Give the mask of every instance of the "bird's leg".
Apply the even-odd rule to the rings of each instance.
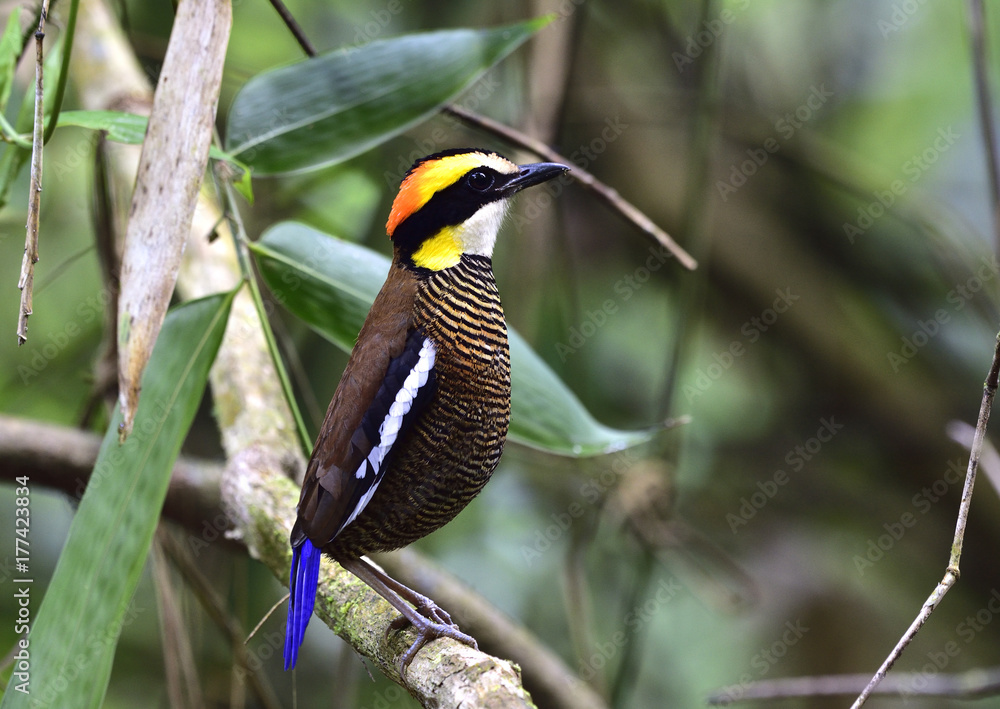
[[[426,643],[438,637],[449,637],[477,649],[478,645],[475,639],[459,630],[457,626],[451,622],[450,616],[430,599],[395,580],[362,558],[351,558],[338,561],[342,567],[348,570],[371,587],[390,603],[417,631],[418,637],[400,659],[398,668],[401,677],[416,654]]]
[[[420,614],[435,622],[457,627],[448,613],[428,597],[421,594],[389,576],[376,566],[369,565],[370,570],[379,576],[384,583],[402,598],[416,608]]]

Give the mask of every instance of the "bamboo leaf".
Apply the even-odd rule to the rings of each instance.
[[[248,81],[237,94],[229,111],[226,138],[227,151],[253,168],[256,174],[277,174],[317,168],[339,162],[359,154],[421,122],[463,90],[552,19],[547,17],[493,29],[458,29],[407,35],[333,52],[259,74]]]
[[[106,131],[108,139],[120,143],[137,145],[143,142],[148,124],[148,118],[137,114],[115,111],[88,110],[61,111],[58,120],[57,127],[74,126],[94,130]],[[248,168],[226,152],[213,145],[209,148],[209,158],[229,162],[241,168],[247,173]]]
[[[365,317],[388,272],[389,259],[363,247],[330,236],[299,223],[283,222],[269,229],[258,242],[251,245],[265,282],[283,305],[330,341],[348,351],[352,348]],[[512,418],[509,437],[516,442],[555,454],[579,457],[606,453],[649,440],[653,431],[622,431],[605,426],[596,421],[572,392],[516,332],[509,328],[512,374]]]
[[[144,140],[148,123],[148,118],[140,115],[117,111],[83,110],[61,111],[58,121],[58,127],[75,126],[89,129],[106,131],[108,139],[117,142],[128,144],[141,144]]]
[[[156,528],[173,466],[204,392],[207,377],[223,335],[235,291],[185,303],[169,312],[143,378],[143,395],[136,413],[134,433],[120,446],[117,433],[123,417],[117,406],[49,587],[27,638],[30,657],[30,694],[15,690],[16,676],[4,696],[1,709],[55,705],[64,709],[102,706],[121,627],[150,608],[129,607]]]

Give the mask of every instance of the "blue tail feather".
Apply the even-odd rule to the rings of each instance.
[[[321,552],[307,537],[301,545],[293,547],[293,556],[290,577],[290,590],[284,656],[284,666],[285,670],[295,667],[299,650],[314,608],[320,566]]]

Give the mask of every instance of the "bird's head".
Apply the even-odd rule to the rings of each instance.
[[[456,265],[464,253],[491,257],[499,228],[511,198],[522,189],[548,180],[569,169],[558,163],[537,163],[518,166],[496,153],[475,149],[458,149],[437,153],[418,160],[406,174],[394,201],[386,227],[397,254],[404,262],[420,268],[437,271]]]

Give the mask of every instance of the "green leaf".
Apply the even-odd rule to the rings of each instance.
[[[88,129],[105,131],[109,140],[126,144],[140,144],[144,141],[148,122],[148,117],[124,112],[75,110],[60,112],[58,127],[73,126]],[[230,162],[240,173],[240,177],[233,181],[234,187],[251,205],[253,201],[250,167],[213,144],[208,151],[212,159]]]
[[[20,24],[20,7],[13,7],[4,32],[0,40],[0,112],[5,110],[10,96],[16,64],[22,48],[22,34]]]
[[[6,206],[10,190],[20,171],[31,158],[31,149],[12,144],[8,144],[0,161],[0,209]],[[34,109],[35,87],[33,80],[27,88],[14,125],[16,132],[20,134],[26,134],[30,140],[34,122]],[[60,37],[49,50],[44,59],[43,75],[49,80],[53,77],[58,77],[60,71],[63,45],[63,37]],[[47,117],[51,112],[55,92],[49,91],[44,93],[43,104],[43,114]]]
[[[148,117],[124,112],[92,110],[61,111],[58,121],[58,127],[73,126],[94,130],[106,131],[109,140],[126,144],[140,144],[144,141],[148,123]],[[210,158],[227,161],[246,171],[248,167],[214,145],[210,149]]]
[[[76,110],[61,112],[58,121],[58,127],[75,126],[89,129],[106,131],[108,139],[117,142],[128,144],[141,144],[144,140],[148,122],[147,117],[124,112],[110,111],[97,111]]]
[[[226,138],[227,150],[251,166],[257,174],[277,174],[312,169],[343,161],[361,153],[423,121],[551,20],[549,16],[525,22],[491,29],[458,29],[416,34],[372,42],[356,48],[339,50],[259,74],[248,81],[238,92],[229,111]]]
[[[123,445],[118,444],[119,409],[115,411],[50,584],[28,636],[30,656],[30,695],[13,689],[13,680],[0,705],[4,709],[41,705],[65,708],[100,707],[104,698],[121,627],[152,607],[129,607],[158,522],[172,468],[204,392],[208,374],[223,335],[235,291],[187,303],[169,312],[142,381],[143,393],[136,416],[133,432]],[[38,526],[44,520],[31,520]]]
[[[254,200],[251,177],[251,171],[248,167],[243,165],[232,157],[232,162],[242,169],[242,175],[237,179],[233,180],[233,185],[237,192],[243,196],[251,206]]]
[[[325,338],[348,351],[352,348],[365,317],[388,272],[390,260],[366,248],[330,236],[299,223],[283,222],[269,229],[258,242],[251,245],[264,280],[280,302]],[[509,436],[512,441],[555,454],[579,457],[605,453],[647,441],[654,435],[653,431],[628,432],[609,428],[597,422],[569,389],[517,333],[509,329],[512,373],[512,418]]]

